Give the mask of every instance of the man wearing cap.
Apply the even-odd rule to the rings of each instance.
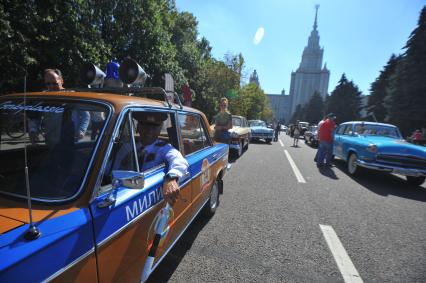
[[[317,167],[321,167],[325,165],[327,166],[331,166],[332,150],[332,146],[333,138],[332,134],[336,126],[335,121],[336,117],[334,113],[330,113],[325,120],[320,126],[318,130],[319,145],[317,154],[316,159]],[[325,159],[325,164],[323,163]]]
[[[159,165],[165,163],[168,168],[168,170],[165,176],[163,186],[163,194],[164,198],[167,202],[174,203],[179,195],[179,187],[177,182],[188,170],[189,164],[179,151],[174,148],[171,144],[161,140],[158,137],[162,129],[163,123],[168,117],[166,113],[156,112],[133,112],[133,118],[137,120],[137,131],[140,135],[139,140],[136,141],[136,149],[139,165],[139,169],[141,172]],[[123,154],[122,149],[120,149],[115,164],[122,164],[130,154],[127,153],[133,153],[132,149],[126,149],[127,154]]]

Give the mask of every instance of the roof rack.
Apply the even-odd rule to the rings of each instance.
[[[168,94],[171,94],[175,98],[179,105],[180,109],[184,109],[179,95],[175,92],[167,91],[160,87],[132,87],[112,88],[104,87],[102,88],[78,88],[66,89],[71,90],[79,92],[89,92],[106,93],[110,93],[124,95],[140,97],[145,97],[150,94],[154,94],[163,95],[164,100],[167,104],[170,109],[172,106],[168,97]]]

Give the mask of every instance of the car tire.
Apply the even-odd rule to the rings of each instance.
[[[265,139],[266,143],[271,144],[272,140],[273,139],[266,139],[266,141]]]
[[[406,176],[407,183],[411,186],[419,186],[423,184],[425,180],[425,178],[424,176],[416,177],[410,176]]]
[[[215,180],[210,191],[210,195],[209,199],[205,205],[203,209],[203,214],[207,217],[209,218],[213,216],[219,204],[219,185],[218,180]]]
[[[239,149],[237,149],[236,153],[237,157],[240,157],[242,155],[243,149],[243,141],[240,141],[239,145]]]
[[[357,156],[355,153],[351,153],[348,158],[347,163],[347,170],[350,175],[354,176],[358,174],[359,174],[360,169],[358,165],[356,164]]]
[[[250,139],[248,139],[244,148],[245,151],[247,151],[249,147]]]

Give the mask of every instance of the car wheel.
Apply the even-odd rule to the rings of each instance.
[[[243,143],[244,142],[240,141],[239,147],[237,151],[237,157],[240,157],[242,155],[243,147]]]
[[[350,175],[354,175],[358,174],[359,170],[359,168],[357,164],[356,165],[357,155],[355,153],[351,153],[347,161],[347,169]]]
[[[419,186],[423,184],[425,180],[425,177],[424,176],[416,177],[410,176],[406,176],[407,182],[409,185],[414,186]]]
[[[212,186],[210,193],[210,197],[203,209],[203,212],[206,217],[212,217],[214,214],[219,204],[219,189],[218,182],[216,179]]]
[[[266,139],[266,141],[265,139],[266,143],[270,144],[272,140],[273,139]]]
[[[244,148],[246,151],[247,151],[249,147],[250,140],[249,138],[246,142],[246,144]]]

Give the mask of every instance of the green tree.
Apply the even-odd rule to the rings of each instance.
[[[61,2],[53,1],[15,1],[5,0],[0,3],[0,17],[2,22],[0,30],[0,39],[2,43],[0,55],[0,63],[4,76],[0,82],[0,92],[5,93],[22,89],[21,84],[23,77],[27,72],[28,90],[38,90],[42,89],[41,80],[42,70],[49,67],[59,68],[63,71],[66,86],[72,85],[79,80],[79,68],[84,60],[99,61],[105,59],[110,50],[104,43],[100,34],[92,23],[93,18],[87,1],[67,0]]]
[[[332,92],[327,101],[326,109],[328,113],[332,112],[336,114],[338,123],[354,120],[358,120],[360,117],[359,113],[361,108],[361,93],[356,85],[352,81],[348,81],[345,74],[342,74],[342,76],[338,83],[336,87]]]
[[[295,124],[297,120],[301,121],[304,120],[304,114],[303,116],[304,111],[304,107],[300,104],[298,104],[290,120],[290,123]]]
[[[305,115],[304,116],[304,120],[312,124],[315,123],[315,124],[323,118],[324,114],[324,102],[319,92],[315,91],[313,95],[311,97],[309,101],[306,105],[304,111]]]
[[[234,110],[235,110],[235,114],[244,116],[248,119],[257,119],[268,120],[272,118],[273,113],[269,106],[269,101],[266,95],[263,90],[253,83],[250,83],[241,88],[238,94],[238,98]]]
[[[424,127],[426,123],[426,40],[426,5],[421,11],[417,26],[413,31],[410,36],[405,47],[406,50],[400,63],[398,64],[389,89],[389,96],[387,100],[389,107],[389,121],[399,126],[402,131],[405,135],[409,134],[413,129]]]
[[[389,95],[390,80],[395,71],[396,66],[401,60],[402,56],[395,56],[393,53],[392,55],[384,68],[380,73],[379,77],[371,84],[370,93],[368,100],[368,114],[372,114],[376,117],[377,121],[385,121],[385,119],[388,115],[387,110],[385,106],[385,97]]]

